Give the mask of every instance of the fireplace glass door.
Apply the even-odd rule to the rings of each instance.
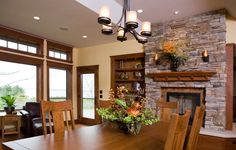
[[[187,93],[171,92],[167,92],[167,101],[171,102],[173,101],[177,101],[179,104],[179,112],[180,114],[184,114],[184,112],[188,109],[192,110],[191,111],[190,122],[191,125],[193,119],[196,107],[196,106],[200,106],[200,93]]]

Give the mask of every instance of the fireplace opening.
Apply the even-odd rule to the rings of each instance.
[[[191,126],[193,119],[196,107],[199,106],[200,106],[201,101],[200,99],[200,95],[201,97],[200,93],[187,93],[171,92],[167,92],[167,99],[165,99],[169,102],[177,101],[179,104],[179,114],[184,114],[187,109],[191,110],[191,114],[189,123]]]
[[[192,123],[194,116],[195,110],[197,106],[204,105],[205,103],[206,88],[186,87],[161,87],[161,99],[163,99],[167,101],[177,101],[179,104],[179,113],[183,115],[186,109],[190,109],[191,110],[191,114],[190,118],[189,125],[192,125]],[[203,122],[203,128],[204,126],[205,121],[205,117],[204,115]]]

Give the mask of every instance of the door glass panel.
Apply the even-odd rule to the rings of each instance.
[[[95,119],[95,94],[94,96],[95,90],[95,78],[94,80],[95,76],[92,72],[92,74],[83,74],[81,75],[82,85],[82,113],[82,117],[86,118]]]

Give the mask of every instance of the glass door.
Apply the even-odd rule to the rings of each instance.
[[[96,113],[97,102],[98,92],[98,70],[98,66],[87,66],[85,67],[79,67],[77,68],[78,86],[78,116],[79,122],[86,124],[96,124],[99,122],[98,117]]]

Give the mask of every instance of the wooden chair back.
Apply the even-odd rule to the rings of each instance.
[[[188,126],[189,119],[190,117],[190,113],[191,113],[188,109],[184,115],[174,114],[171,115],[170,125],[169,130],[167,135],[167,139],[165,145],[164,150],[183,150],[184,146],[184,143]]]
[[[111,100],[99,100],[99,108],[107,108],[111,106]]]
[[[42,101],[40,102],[41,106],[42,121],[43,129],[43,133],[46,135],[48,131],[47,126],[49,126],[49,132],[50,134],[53,133],[53,128],[55,134],[64,133],[65,128],[65,126],[68,131],[70,129],[68,115],[70,118],[71,124],[71,128],[74,129],[75,127],[74,120],[74,116],[72,106],[72,101],[70,100],[65,100],[67,101],[54,102],[46,101]],[[49,121],[46,121],[47,120]]]
[[[190,132],[189,137],[187,139],[187,143],[186,150],[196,150],[197,148],[197,144],[200,131],[200,129],[202,125],[205,109],[205,107],[203,104],[202,106],[198,107],[200,106],[196,107],[196,108],[194,116],[194,118]]]
[[[174,112],[178,114],[179,112],[179,106],[178,102],[170,102],[158,100],[156,103],[156,107],[159,112],[161,122],[162,121],[170,121],[171,115]]]
[[[98,104],[99,108],[109,108],[111,105],[111,100],[99,100],[99,106]],[[100,118],[100,123],[104,123],[105,121],[102,117],[98,117]]]

